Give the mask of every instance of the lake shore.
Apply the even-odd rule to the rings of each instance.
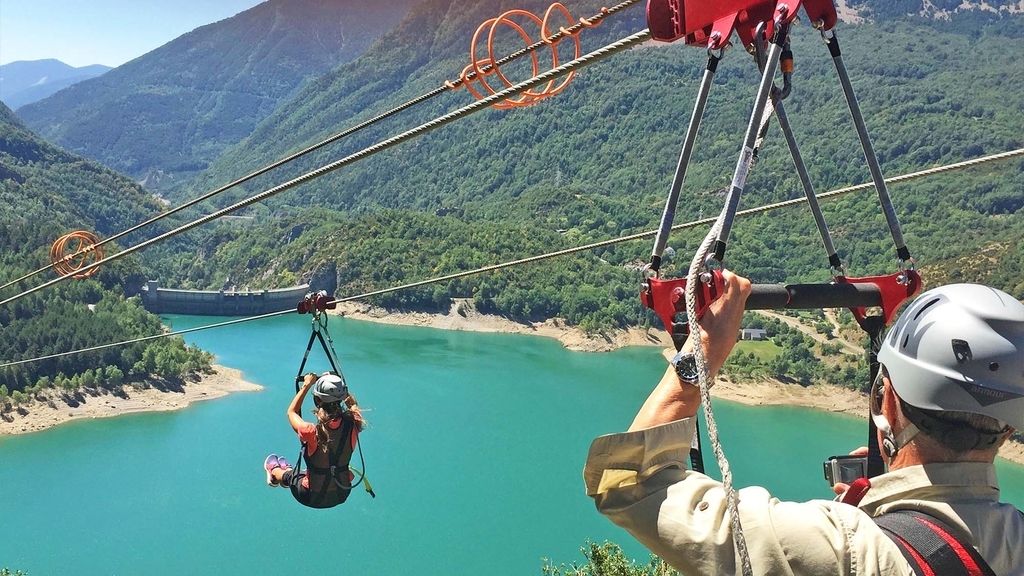
[[[0,415],[0,436],[38,432],[73,420],[89,418],[106,418],[132,413],[180,410],[195,402],[219,398],[235,392],[249,392],[262,390],[262,386],[243,380],[241,371],[214,364],[212,373],[203,375],[196,381],[191,381],[178,385],[167,385],[163,383],[151,383],[142,388],[126,386],[121,390],[113,392],[101,389],[80,392],[74,395],[49,390],[44,400],[33,400],[21,407]]]
[[[422,312],[393,312],[363,303],[340,303],[335,313],[351,319],[396,325],[417,326],[451,330],[527,334],[557,339],[568,350],[595,352],[609,351],[628,346],[657,346],[663,348],[671,346],[669,337],[661,330],[636,328],[592,336],[575,327],[566,326],[563,320],[555,319],[526,325],[498,316],[482,314],[468,301],[456,300],[447,314],[437,314]],[[867,420],[867,395],[847,388],[824,384],[805,386],[770,380],[737,383],[720,376],[712,390],[713,397],[753,406],[789,405],[849,415]],[[1024,466],[1024,443],[1009,440],[1000,451],[1000,457]]]
[[[569,326],[561,319],[550,319],[543,322],[524,324],[499,316],[479,313],[469,299],[456,299],[447,314],[440,314],[424,312],[396,312],[358,302],[340,303],[334,313],[353,319],[395,325],[416,326],[450,330],[503,333],[526,334],[556,339],[567,349],[576,351],[597,352],[612,351],[623,347],[644,345],[666,347],[671,345],[670,337],[662,331],[652,328],[647,329],[635,328],[594,335],[589,335],[577,327]]]

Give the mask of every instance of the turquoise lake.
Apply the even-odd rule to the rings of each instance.
[[[633,348],[605,354],[572,353],[552,340],[525,336],[453,332],[332,319],[331,328],[346,375],[372,427],[362,436],[368,475],[378,496],[374,500],[358,488],[343,507],[323,512],[297,505],[286,490],[267,488],[260,464],[269,451],[295,458],[299,448],[284,415],[310,328],[307,317],[284,317],[190,334],[187,340],[215,353],[218,363],[243,370],[247,379],[265,386],[262,392],[236,394],[176,412],[129,415],[112,419],[73,422],[38,434],[0,438],[0,454],[5,472],[0,488],[0,567],[25,570],[30,576],[63,575],[265,574],[293,570],[381,575],[540,574],[544,557],[561,564],[583,560],[578,550],[588,540],[619,542],[630,555],[646,560],[646,550],[596,512],[583,491],[581,471],[589,443],[595,436],[624,429],[665,367],[656,348]],[[821,459],[863,444],[864,421],[797,408],[753,408],[718,401],[714,408],[738,486],[764,484],[780,499],[830,498],[821,470]],[[1024,506],[1024,467],[998,463],[1004,500]],[[177,329],[208,323],[211,319],[177,316],[166,319]],[[308,366],[321,372],[329,367],[316,355]]]

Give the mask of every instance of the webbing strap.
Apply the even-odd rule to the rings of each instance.
[[[351,490],[352,486],[346,486],[339,481],[337,477],[339,456],[344,449],[346,443],[350,442],[350,438],[355,424],[353,420],[345,419],[339,437],[340,441],[335,446],[331,448],[328,454],[328,468],[325,469],[318,466],[312,466],[307,460],[307,469],[311,472],[316,472],[330,477],[330,481],[326,481],[322,483],[320,488],[315,495],[311,498],[311,502],[315,505],[321,504],[331,484],[337,484],[338,488],[346,491]],[[348,474],[348,467],[347,463],[342,472]]]
[[[305,366],[315,340],[319,340],[322,348],[332,368],[333,373],[343,377],[335,357],[333,349],[324,338],[323,334],[327,329],[325,324],[321,324],[314,320],[313,328],[302,360],[299,367],[296,377],[296,392],[299,388],[299,381],[302,377]],[[328,340],[330,336],[328,332]]]
[[[940,520],[930,515],[910,510],[900,510],[874,518],[877,525],[894,541],[917,575],[922,576],[995,576],[995,573],[974,547],[957,538],[950,527]]]
[[[885,327],[885,320],[883,316],[867,316],[859,323],[869,337],[869,344],[867,352],[869,367],[869,376],[868,383],[869,387],[873,384],[879,373],[881,367],[877,357],[881,344]],[[884,465],[879,447],[877,430],[873,419],[868,417],[868,435],[867,444],[868,448],[867,473],[869,479],[885,473]]]

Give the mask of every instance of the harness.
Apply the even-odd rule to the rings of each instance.
[[[300,459],[297,459],[296,476],[301,468],[300,463],[305,459],[310,484],[310,488],[313,492],[308,505],[315,508],[333,507],[346,501],[352,489],[364,479],[363,475],[355,485],[351,484],[349,461],[353,452],[350,439],[355,425],[353,420],[345,418],[339,430],[328,430],[330,448],[326,454],[318,448],[312,455],[307,452],[307,443],[302,443],[300,450]],[[315,484],[320,485],[314,489]]]
[[[996,576],[994,572],[973,546],[958,538],[948,525],[935,517],[918,511],[906,510],[899,510],[874,518],[875,522],[895,544],[918,576]]]
[[[307,454],[307,443],[302,442],[294,473],[296,477],[300,474],[302,462],[305,461],[312,485],[313,478],[327,478],[314,493],[309,505],[316,508],[330,507],[344,502],[353,488],[363,483],[366,492],[375,499],[375,493],[365,474],[365,463],[358,432],[354,432],[355,422],[350,418],[344,418],[342,427],[336,432],[328,428],[331,449],[325,454],[318,450],[312,455]],[[297,307],[298,314],[312,314],[311,333],[295,379],[296,393],[300,390],[306,364],[314,343],[318,341],[332,368],[332,373],[340,377],[347,387],[346,381],[341,369],[329,330],[327,310],[336,308],[336,303],[323,291],[307,293]],[[352,433],[356,433],[356,445],[360,460],[360,469],[350,468],[349,462],[353,454],[350,440]],[[351,484],[350,473],[358,474],[359,479],[355,484]],[[328,500],[332,487],[334,496]]]

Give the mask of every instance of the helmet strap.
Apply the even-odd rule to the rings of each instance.
[[[900,449],[908,444],[920,431],[916,423],[908,418],[905,426],[897,435],[893,433],[892,427],[888,420],[882,413],[882,404],[884,393],[884,379],[886,375],[885,370],[881,370],[873,383],[870,393],[870,416],[872,424],[882,434],[881,449],[890,460],[898,454]],[[901,409],[907,405],[900,400]]]

